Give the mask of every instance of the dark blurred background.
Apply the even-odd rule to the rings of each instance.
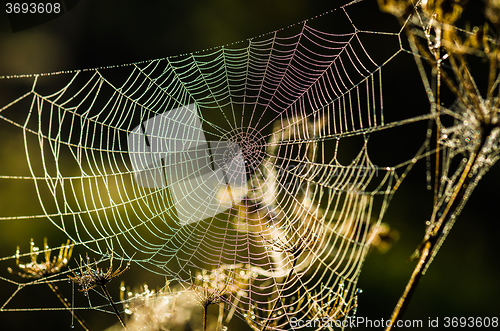
[[[80,1],[68,12],[48,22],[14,33],[3,8],[0,14],[0,76],[49,72],[100,67],[166,57],[202,50],[250,38],[293,24],[339,7],[344,2],[334,1],[277,0],[256,0],[152,1],[147,2],[109,0],[105,1]],[[483,178],[417,290],[404,319],[422,319],[425,326],[429,318],[499,316],[500,272],[498,240],[500,172],[497,165]],[[384,221],[400,232],[400,238],[387,253],[370,252],[357,285],[364,291],[359,298],[358,316],[376,319],[389,318],[416,264],[407,260],[423,238],[425,222],[431,215],[432,194],[426,190],[424,162],[419,162],[394,196]],[[412,56],[401,54],[383,69],[385,113],[389,119],[400,119],[428,112],[429,106]],[[0,258],[13,255],[18,244],[27,253],[31,237],[41,246],[45,236],[49,237],[49,244],[54,247],[66,241],[64,236],[45,219],[6,221],[0,222]],[[0,313],[0,330],[70,330],[71,315],[63,311]],[[415,150],[423,142],[426,125],[387,132],[395,137],[370,142],[370,147],[377,151],[373,162],[379,166],[394,165],[398,155],[409,149]],[[37,197],[26,193],[17,181],[2,180],[0,188],[0,216],[40,214]],[[348,8],[355,24],[370,30],[396,32],[400,28],[395,18],[379,12],[375,1],[370,1]],[[23,142],[13,138],[9,128],[1,127],[0,134],[3,143],[0,152],[0,169],[3,175],[21,175],[18,170],[26,167]],[[19,296],[19,300],[33,300],[33,307],[60,307],[59,303],[45,286],[30,286],[25,296]],[[122,277],[133,287],[144,282],[161,286],[164,278],[148,273],[136,265]],[[97,311],[82,312],[92,329],[101,330],[117,323],[114,316]],[[9,80],[0,80],[0,107],[20,96]],[[0,305],[4,303],[17,287],[2,280],[0,284]],[[228,329],[245,328],[242,322],[234,318]],[[12,307],[30,307],[27,303],[13,300]],[[326,26],[336,24],[326,16],[319,24]],[[7,263],[1,263],[0,277],[6,277]],[[386,45],[379,44],[380,52],[384,52]],[[71,292],[70,284],[62,290]],[[82,293],[75,293],[78,301]]]

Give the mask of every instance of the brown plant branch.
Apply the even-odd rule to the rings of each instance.
[[[67,302],[67,300],[64,296],[60,291],[57,286],[49,282],[47,284],[50,288],[56,295],[63,305],[69,310],[72,315],[78,322],[86,331],[90,331],[89,327],[80,315],[72,309],[71,305]]]

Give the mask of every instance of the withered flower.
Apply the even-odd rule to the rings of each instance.
[[[97,286],[103,287],[110,281],[115,278],[119,276],[129,269],[130,265],[130,261],[123,270],[120,270],[123,262],[121,262],[119,267],[113,271],[113,257],[111,254],[110,261],[110,266],[106,269],[97,267],[98,262],[94,260],[94,264],[90,262],[90,259],[87,255],[86,258],[87,264],[82,263],[82,259],[80,256],[80,263],[77,262],[79,271],[79,273],[72,270],[73,276],[68,276],[72,281],[78,284],[82,287],[81,292],[87,292]],[[91,266],[94,265],[95,269]]]
[[[20,249],[18,245],[16,252],[16,264],[23,272],[14,272],[11,268],[7,268],[9,272],[20,276],[23,278],[32,279],[36,279],[59,273],[68,263],[73,250],[74,244],[70,244],[70,240],[67,241],[65,245],[61,245],[59,249],[59,254],[51,259],[51,250],[47,243],[47,238],[44,238],[44,249],[45,261],[38,262],[37,259],[40,252],[39,248],[35,246],[33,239],[30,242],[30,252],[29,254],[31,262],[24,264],[20,263]]]
[[[129,269],[130,265],[130,260],[127,264],[125,268],[121,270],[123,259],[120,263],[120,267],[113,271],[113,256],[111,253],[110,258],[110,266],[106,269],[97,267],[98,262],[94,260],[94,264],[90,262],[90,258],[86,255],[86,264],[82,263],[82,258],[80,255],[80,264],[77,261],[79,272],[72,270],[73,276],[68,276],[72,281],[78,284],[82,287],[81,292],[89,293],[88,291],[98,286],[100,286],[111,306],[115,314],[119,320],[123,328],[127,329],[123,320],[106,286],[107,283],[119,276]]]

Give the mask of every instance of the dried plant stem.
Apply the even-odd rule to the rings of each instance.
[[[100,286],[114,311],[115,314],[119,320],[122,326],[126,331],[127,329],[124,322],[115,305],[109,292],[104,284]]]
[[[78,315],[67,301],[63,294],[59,291],[58,287],[53,284],[49,282],[47,284],[50,288],[56,295],[63,304],[70,312],[73,316],[86,331],[90,331],[90,329],[83,319]]]
[[[223,321],[224,307],[224,303],[222,300],[219,304],[219,312],[217,326],[216,331],[222,331],[223,327]]]
[[[294,271],[298,258],[295,258],[292,265],[290,272],[288,273],[286,278],[278,294],[276,301],[273,306],[269,313],[269,315],[266,321],[266,323],[262,329],[262,331],[266,330],[270,322],[273,313],[277,306],[277,305],[281,298],[282,292],[283,292],[285,287],[289,280],[290,276]]]
[[[225,322],[225,323],[229,323],[231,320],[236,310],[236,305],[234,304],[229,306],[231,307],[226,317]],[[237,295],[237,299],[235,300],[239,300],[241,296]]]
[[[405,290],[403,294],[400,298],[395,308],[391,317],[391,325],[387,327],[386,331],[391,331],[392,327],[396,322],[403,314],[406,309],[415,290],[423,274],[422,272],[424,267],[428,261],[427,259],[430,255],[429,254],[431,247],[431,243],[427,241],[422,250],[422,255],[418,263],[413,272],[411,277],[406,286]]]
[[[203,331],[206,331],[207,324],[208,308],[209,304],[204,304],[203,307]]]
[[[412,275],[406,286],[404,293],[400,298],[395,308],[391,317],[391,325],[386,328],[386,331],[390,331],[392,328],[401,317],[405,311],[418,284],[421,278],[424,274],[435,255],[435,251],[439,248],[442,243],[444,232],[448,223],[452,221],[452,217],[459,206],[468,188],[468,182],[470,172],[477,158],[477,152],[473,152],[469,157],[467,164],[464,169],[457,185],[447,204],[445,209],[433,228],[431,232],[427,234],[419,250],[420,259],[412,274]],[[481,150],[485,140],[484,139],[476,151]],[[434,211],[434,215],[437,211],[437,210]]]

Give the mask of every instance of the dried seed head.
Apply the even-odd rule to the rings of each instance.
[[[34,243],[33,239],[31,239],[29,257],[30,255],[31,262],[24,264],[20,264],[20,258],[21,256],[19,246],[17,247],[16,254],[16,264],[23,272],[15,272],[10,268],[7,269],[11,273],[15,273],[24,278],[36,278],[36,279],[59,273],[69,262],[73,250],[74,244],[70,244],[70,240],[67,241],[66,244],[59,247],[59,254],[51,259],[51,251],[54,250],[48,247],[47,238],[44,238],[44,249],[45,261],[41,262],[37,262],[38,255],[40,254],[40,250]]]
[[[80,263],[77,262],[79,271],[71,270],[74,276],[68,276],[72,281],[78,284],[82,287],[81,292],[87,292],[97,286],[103,286],[113,279],[119,276],[129,269],[130,265],[130,260],[127,264],[125,268],[121,270],[123,259],[120,263],[120,266],[115,270],[113,272],[113,255],[111,255],[110,260],[110,266],[106,269],[97,267],[98,261],[94,260],[93,264],[90,261],[90,259],[87,254],[86,259],[86,263],[83,263],[83,259],[80,255]]]

